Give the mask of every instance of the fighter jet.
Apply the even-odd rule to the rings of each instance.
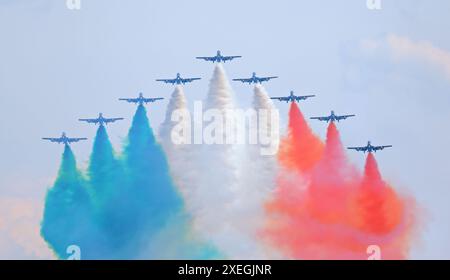
[[[154,102],[159,100],[163,100],[165,98],[160,97],[154,98],[144,98],[143,94],[141,93],[139,93],[139,97],[135,98],[119,98],[120,101],[126,101],[130,103],[133,103],[141,105],[151,102]]]
[[[335,114],[334,111],[331,111],[331,113],[329,116],[319,117],[312,117],[309,119],[315,119],[320,121],[333,122],[337,121],[344,120],[350,117],[354,117],[356,115],[342,115],[340,116]]]
[[[268,81],[272,79],[278,78],[277,76],[263,77],[257,77],[255,72],[253,72],[251,78],[243,78],[233,79],[233,81],[239,81],[243,83],[253,84],[251,83],[258,84],[262,84],[262,82],[264,82]]]
[[[354,150],[366,153],[366,152],[370,153],[375,152],[379,150],[383,150],[383,149],[392,147],[392,145],[378,146],[373,146],[369,140],[367,146],[361,147],[348,147],[348,149]]]
[[[177,73],[176,78],[172,79],[159,79],[155,80],[158,81],[171,84],[178,84],[176,85],[184,84],[192,82],[196,80],[200,80],[202,78],[182,78],[180,74],[181,73]]]
[[[294,91],[290,91],[290,95],[289,96],[281,97],[272,97],[270,98],[276,100],[280,101],[293,102],[298,102],[302,100],[306,100],[306,99],[311,97],[315,97],[315,95],[311,95],[299,96],[294,95]]]
[[[219,63],[221,62],[225,63],[226,61],[230,61],[236,58],[240,58],[243,56],[222,56],[220,50],[218,50],[216,56],[210,57],[196,57],[196,59],[201,59],[207,61],[209,61],[215,63],[215,62]]]
[[[43,140],[47,140],[52,142],[60,144],[63,143],[66,145],[68,145],[71,143],[77,142],[83,140],[87,140],[87,138],[71,138],[67,137],[65,132],[63,132],[61,137],[57,138],[42,138]]]
[[[89,123],[98,124],[101,126],[109,124],[107,123],[112,123],[119,120],[124,120],[124,118],[104,118],[102,114],[103,113],[99,113],[99,117],[95,119],[79,119],[79,121],[83,121]]]

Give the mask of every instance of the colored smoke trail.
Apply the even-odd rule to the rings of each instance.
[[[157,142],[150,127],[146,109],[143,105],[139,105],[133,118],[124,149],[123,160],[126,182],[118,191],[120,200],[116,202],[116,213],[120,218],[121,229],[112,234],[117,235],[127,233],[123,241],[126,247],[120,258],[135,258],[137,253],[150,242],[152,237],[167,224],[168,219],[182,211],[182,202],[170,178],[167,161],[161,147]],[[148,257],[154,257],[148,253]]]
[[[364,175],[359,187],[352,198],[352,203],[350,209],[355,227],[367,235],[371,236],[370,241],[375,244],[379,244],[383,251],[383,258],[388,259],[406,259],[408,256],[410,244],[414,238],[416,223],[417,210],[415,200],[408,196],[399,194],[387,183],[383,179],[378,168],[378,165],[373,154],[369,153],[366,160]]]
[[[161,138],[161,142],[168,159],[170,168],[170,172],[175,183],[185,200],[190,196],[187,195],[190,191],[189,187],[193,187],[192,180],[192,174],[188,172],[182,172],[182,170],[186,168],[194,155],[193,151],[195,147],[183,141],[183,139],[191,141],[192,137],[190,128],[192,123],[190,113],[187,107],[187,102],[183,88],[180,86],[176,86],[174,91],[171,96],[167,109],[165,118],[160,127],[159,134]],[[175,139],[177,134],[176,133],[172,134],[175,130],[177,126],[180,127],[180,138]],[[185,206],[189,207],[192,203],[187,202]],[[186,132],[186,136],[182,134]],[[175,118],[176,115],[180,118]]]
[[[312,132],[296,104],[290,104],[288,136],[281,142],[279,154],[262,154],[261,148],[267,148],[267,144],[243,145],[243,149],[234,144],[175,144],[173,131],[183,127],[187,142],[193,138],[191,125],[204,127],[202,138],[221,139],[225,142],[234,130],[225,130],[227,121],[235,128],[237,118],[231,88],[222,65],[215,68],[210,84],[202,119],[190,118],[182,86],[177,86],[171,97],[164,122],[160,128],[162,144],[157,142],[150,126],[145,107],[138,105],[121,157],[116,157],[104,126],[98,127],[86,179],[77,170],[74,156],[69,147],[65,148],[58,178],[48,193],[41,233],[60,258],[65,258],[67,246],[73,244],[81,246],[83,259],[192,259],[214,258],[251,259],[277,258],[281,255],[301,259],[367,259],[366,249],[370,245],[379,245],[384,259],[401,259],[407,257],[415,222],[414,201],[398,193],[383,180],[372,153],[368,156],[364,173],[360,174],[348,160],[337,129],[334,123],[329,124],[325,144]],[[257,110],[275,111],[273,105],[263,86],[255,86],[253,108]],[[261,123],[250,122],[250,127],[266,135],[276,124],[273,120],[267,119]],[[219,112],[220,119],[204,117],[212,111]],[[174,113],[184,111],[184,118],[173,121]],[[268,136],[277,148],[278,133]]]
[[[129,189],[123,193],[125,199],[129,200],[131,203],[130,207],[134,207],[135,213],[131,216],[135,217],[135,223],[141,226],[151,223],[150,227],[159,227],[163,225],[167,217],[179,212],[183,208],[183,203],[170,177],[167,160],[161,146],[157,143],[150,127],[145,106],[139,105],[135,114],[128,136],[128,142],[125,148],[124,154],[126,170],[127,185]]]
[[[305,119],[296,102],[292,102],[290,106],[289,114],[288,135],[282,141],[280,145],[279,156],[279,160],[282,166],[302,172],[310,171],[319,160],[321,157],[323,149],[323,143],[312,131]]]
[[[265,232],[270,243],[292,258],[301,259],[367,259],[366,248],[371,245],[376,245],[380,247],[383,259],[401,259],[405,258],[412,230],[412,208],[405,205],[412,203],[409,199],[398,195],[382,181],[373,156],[369,155],[364,176],[360,176],[348,161],[337,130],[335,124],[331,123],[328,128],[325,148],[321,159],[311,172],[308,181],[280,180],[275,198],[268,204],[268,212],[271,217]]]
[[[324,144],[320,138],[316,135],[313,132],[295,101],[290,104],[287,135],[281,141],[278,153],[278,159],[280,167],[277,179],[277,187],[274,194],[274,199],[268,202],[268,208],[270,212],[274,212],[279,210],[288,213],[296,213],[299,209],[299,201],[303,201],[305,191],[313,169],[318,163],[321,158],[324,151]]]
[[[370,233],[383,234],[390,232],[401,222],[401,217],[403,216],[404,206],[403,202],[399,200],[392,188],[384,182],[378,169],[377,163],[373,154],[369,153],[366,160],[364,175],[361,185],[356,195],[356,201],[358,213],[357,226],[362,230]]]
[[[275,189],[276,184],[277,162],[276,158],[279,144],[279,114],[272,101],[266,91],[262,86],[258,85],[254,87],[253,104],[253,108],[258,115],[252,115],[249,121],[248,132],[255,131],[258,136],[258,141],[255,143],[247,143],[243,150],[243,161],[242,166],[239,171],[239,177],[242,185],[238,190],[240,199],[247,200],[249,196],[255,196],[254,202],[259,204],[266,200],[271,192]],[[260,139],[264,137],[268,139]]]
[[[123,184],[122,180],[123,176],[123,170],[119,160],[115,157],[113,148],[108,136],[105,126],[99,126],[97,130],[90,159],[90,163],[87,171],[92,194],[93,195],[96,206],[101,208],[105,207],[104,203],[109,203],[111,197],[115,196],[117,192]]]
[[[132,232],[123,229],[128,223],[127,218],[121,210],[127,206],[127,202],[121,197],[126,183],[122,164],[116,156],[106,130],[105,126],[100,125],[97,130],[87,172],[89,181],[88,182],[89,189],[94,207],[94,220],[101,230],[101,240],[105,243],[97,249],[98,254],[108,259],[114,259],[119,258],[127,248],[127,240],[132,236]]]
[[[234,103],[232,89],[227,76],[224,68],[222,64],[217,64],[214,70],[213,75],[210,81],[209,85],[209,89],[205,103],[206,103],[205,108],[206,110],[211,109],[217,109],[221,111],[225,114],[227,109],[235,109]]]
[[[92,232],[95,231],[92,224],[92,215],[90,202],[88,193],[87,193],[85,180],[77,169],[74,155],[70,147],[66,145],[62,156],[62,160],[57,179],[52,187],[48,192],[46,198],[45,209],[41,226],[41,234],[44,238],[51,246],[57,256],[63,259],[66,254],[66,248],[70,245],[74,244],[84,247],[89,248],[92,244],[86,236]],[[88,258],[92,253],[89,249],[84,252]]]
[[[129,190],[121,198],[129,202],[135,208],[127,207],[127,218],[135,223],[138,228],[136,232],[142,237],[136,236],[127,242],[132,242],[136,240],[144,240],[133,249],[138,252],[140,248],[139,258],[162,259],[180,258],[184,259],[211,258],[216,256],[216,251],[210,246],[204,244],[192,235],[190,227],[190,217],[184,211],[183,202],[170,176],[168,162],[161,145],[156,142],[148,120],[145,107],[141,105],[137,108],[128,136],[128,143],[125,148],[125,158]]]
[[[248,195],[256,186],[243,185],[239,173],[239,152],[235,144],[173,145],[170,133],[175,126],[171,120],[173,112],[177,110],[187,110],[183,91],[180,87],[172,94],[165,120],[160,130],[166,152],[169,156],[171,172],[184,196],[187,208],[194,220],[194,227],[195,233],[213,244],[228,258],[238,259],[261,258],[262,253],[255,241],[253,221],[257,220],[256,215],[263,196],[255,193]],[[229,133],[234,131],[225,129],[227,122],[234,130],[236,118],[232,90],[223,66],[219,64],[215,68],[210,82],[209,89],[203,108],[204,120],[195,118],[183,120],[187,123],[196,125],[194,129],[203,128],[203,140],[208,136],[223,143],[235,136]],[[217,114],[212,118],[208,118],[207,114],[213,112]]]
[[[349,192],[354,191],[354,187],[359,181],[359,175],[356,168],[349,163],[343,146],[341,142],[339,132],[334,122],[331,122],[328,127],[325,148],[322,157],[315,168],[312,171],[311,179],[308,191],[309,193],[311,208],[310,206],[311,214],[316,215],[315,218],[331,223],[341,223],[344,218],[346,209],[346,202]]]
[[[235,257],[242,249],[243,242],[239,242],[239,238],[233,223],[234,218],[231,207],[236,197],[236,188],[238,183],[235,150],[234,145],[218,144],[203,144],[191,149],[192,155],[190,164],[177,172],[186,172],[192,175],[191,180],[186,181],[192,185],[183,187],[189,191],[186,201],[191,204],[187,207],[192,210],[192,215],[194,219],[194,228],[203,238],[213,244],[228,257]],[[222,65],[218,64],[215,68],[209,86],[209,90],[203,110],[204,113],[217,111],[223,120],[212,120],[201,123],[194,119],[194,125],[199,126],[204,126],[204,135],[213,122],[222,122],[222,126],[212,130],[210,136],[214,135],[216,139],[221,139],[224,143],[229,136],[224,128],[227,122],[234,122],[234,114],[229,110],[234,108],[231,88]]]
[[[332,259],[349,258],[346,248],[348,241],[347,231],[345,227],[347,196],[353,184],[358,183],[353,167],[348,164],[338,132],[334,123],[329,123],[326,141],[322,156],[313,169],[294,180],[283,179],[284,173],[280,173],[279,185],[275,198],[269,205],[269,211],[276,215],[278,222],[269,229],[269,236],[274,239],[276,244],[280,244],[290,257],[302,259]]]
[[[193,190],[192,196],[195,197],[195,202],[198,209],[203,212],[196,216],[200,224],[207,230],[221,230],[222,228],[217,222],[221,220],[225,225],[229,225],[229,207],[235,198],[235,191],[237,184],[236,165],[233,145],[215,144],[204,144],[199,146],[196,157],[195,168],[201,173],[196,176],[196,186]],[[213,75],[210,81],[208,93],[203,110],[204,114],[210,110],[218,110],[222,116],[222,120],[212,120],[201,123],[195,123],[195,125],[204,125],[204,135],[206,135],[205,129],[214,121],[223,122],[232,121],[232,112],[226,110],[234,108],[232,96],[232,91],[222,65],[219,64],[215,67]],[[219,139],[225,140],[228,135],[224,124],[213,131],[211,131],[211,135],[215,135]],[[224,208],[219,211],[214,211],[218,206]]]
[[[240,160],[239,177],[240,186],[237,190],[237,196],[233,206],[235,225],[238,231],[241,232],[241,240],[246,242],[245,248],[248,251],[240,253],[239,257],[249,259],[265,259],[277,257],[259,238],[259,232],[265,221],[264,203],[269,198],[276,186],[277,162],[277,153],[279,142],[279,116],[278,111],[274,106],[272,101],[266,91],[262,86],[258,85],[254,87],[253,102],[253,108],[257,115],[252,115],[249,121],[248,133],[256,132],[259,138],[263,137],[268,139],[258,139],[259,141],[255,143],[247,143],[243,148]]]
[[[167,109],[165,118],[159,129],[162,145],[167,156],[169,164],[170,173],[178,189],[184,198],[185,206],[190,225],[194,221],[194,229],[187,228],[187,223],[172,223],[174,228],[178,227],[178,232],[186,232],[193,236],[191,244],[198,244],[185,250],[186,252],[180,256],[187,255],[199,259],[213,259],[222,258],[221,254],[212,246],[199,230],[195,225],[195,218],[198,213],[200,203],[198,199],[194,194],[196,190],[197,184],[196,178],[201,175],[201,170],[197,170],[194,163],[198,160],[198,150],[196,145],[188,144],[191,143],[182,141],[192,141],[192,136],[190,131],[192,123],[183,87],[177,85],[171,96]],[[160,235],[162,239],[172,235],[166,231],[162,231]],[[177,127],[181,127],[181,131],[176,131],[182,134],[187,133],[178,138],[178,133],[172,133]],[[171,238],[171,244],[178,244],[176,238]],[[161,248],[160,252],[167,251],[167,248]],[[175,115],[181,117],[173,119]],[[156,247],[151,250],[158,250]],[[158,241],[153,243],[157,245]],[[184,247],[182,248],[187,248],[185,243]]]
[[[72,244],[80,247],[83,259],[183,259],[214,258],[219,256],[214,248],[199,241],[190,228],[190,218],[184,210],[183,203],[170,176],[167,160],[161,146],[157,143],[150,127],[145,108],[139,105],[135,114],[121,158],[116,157],[104,126],[98,128],[88,169],[88,182],[83,181],[80,173],[76,170],[75,159],[68,145],[63,156],[60,173],[54,187],[48,192],[42,229],[42,234],[61,259],[67,257],[66,248]],[[82,192],[87,184],[90,193]],[[93,207],[84,211],[83,204]]]

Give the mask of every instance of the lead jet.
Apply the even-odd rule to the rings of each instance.
[[[278,78],[277,76],[263,77],[257,77],[255,72],[253,72],[251,78],[243,78],[233,79],[233,81],[239,81],[243,83],[253,84],[251,83],[258,84],[262,84],[262,82],[264,82],[268,81],[272,79]]]
[[[126,101],[130,103],[133,103],[141,105],[151,102],[154,102],[159,100],[163,100],[165,98],[160,97],[154,98],[145,98],[142,93],[139,93],[139,97],[135,98],[119,98],[120,101]]]
[[[298,102],[302,100],[305,100],[311,97],[315,97],[315,95],[311,95],[299,96],[294,95],[294,91],[290,91],[290,95],[289,96],[281,97],[272,97],[270,98],[276,100],[280,101],[293,102]]]
[[[218,63],[222,62],[225,63],[226,61],[230,61],[236,58],[240,58],[243,56],[223,56],[220,51],[221,50],[218,50],[216,56],[210,57],[196,57],[196,59],[200,59],[211,62],[216,63],[216,62]]]
[[[337,121],[344,120],[350,117],[354,117],[356,115],[340,115],[340,116],[335,114],[334,111],[331,111],[331,113],[329,116],[319,117],[312,117],[309,119],[315,119],[320,121],[333,122]]]
[[[99,117],[95,119],[79,119],[79,121],[81,121],[94,124],[96,125],[98,124],[101,126],[109,124],[107,123],[112,123],[116,121],[123,120],[125,119],[123,118],[104,118],[102,114],[103,113],[99,113]]]
[[[392,147],[392,145],[378,146],[373,146],[369,140],[367,146],[361,147],[348,147],[348,149],[366,153],[366,152],[370,153],[375,152],[379,150],[383,150],[383,149]]]
[[[65,132],[63,132],[61,137],[57,138],[41,138],[44,140],[48,140],[48,141],[60,144],[63,143],[63,144],[68,145],[75,142],[78,142],[82,140],[87,140],[87,138],[71,138],[67,137]]]
[[[156,81],[158,81],[171,84],[178,84],[176,85],[184,84],[192,82],[196,80],[200,80],[202,78],[182,78],[180,74],[181,73],[177,73],[176,78],[172,79],[156,79]]]

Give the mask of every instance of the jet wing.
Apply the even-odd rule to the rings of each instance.
[[[330,119],[330,117],[312,117],[309,119],[315,119],[321,121],[327,121],[327,123]]]
[[[189,83],[196,80],[200,80],[202,78],[183,78],[185,79],[181,79],[182,83]]]
[[[336,118],[339,122],[339,120],[344,120],[350,117],[354,117],[356,115],[343,115],[341,116],[336,116]]]
[[[154,102],[159,100],[163,100],[165,98],[159,97],[157,98],[145,98],[144,97],[143,102],[147,103],[150,102]]]
[[[262,77],[257,79],[261,82],[268,81],[272,79],[279,78],[276,76],[273,76],[269,77]]]
[[[177,82],[176,79],[156,79],[156,81],[167,83],[171,84],[175,84]]]
[[[289,97],[271,97],[271,99],[282,101],[286,101],[287,102],[291,100],[291,98]]]
[[[233,81],[239,81],[243,83],[252,83],[253,81],[252,79],[246,78],[248,79],[244,78],[239,78],[237,79],[233,79]]]
[[[84,122],[97,124],[99,121],[99,119],[79,119],[79,121],[84,121]]]
[[[216,57],[196,57],[196,59],[201,59],[207,61],[215,61]]]
[[[367,151],[367,147],[348,147],[348,149],[352,150],[361,151],[365,151],[363,152]]]
[[[60,138],[42,138],[43,140],[47,140],[52,142],[61,143],[63,140]]]
[[[83,140],[87,140],[87,138],[69,138],[68,137],[67,142],[71,143],[73,142],[77,142]]]
[[[315,97],[315,95],[308,95],[304,96],[294,96],[293,98],[297,101],[304,100],[311,97]]]
[[[142,102],[146,103],[151,102],[156,102],[154,101],[165,99],[163,98],[132,98],[119,98],[119,100],[124,101],[126,101],[132,103],[139,103],[142,99]]]
[[[104,121],[106,123],[112,123],[119,120],[124,120],[124,118],[105,118]]]
[[[230,61],[236,58],[240,58],[243,56],[224,56],[223,58],[222,56],[222,60],[225,62],[226,61]]]
[[[119,98],[119,100],[124,101],[126,101],[132,103],[138,103],[139,101],[139,99],[137,98]]]
[[[373,150],[378,151],[379,150],[383,150],[383,149],[392,147],[392,145],[387,145],[383,146],[377,146],[373,147]]]

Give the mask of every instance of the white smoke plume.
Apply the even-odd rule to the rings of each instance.
[[[247,131],[251,134],[252,130],[257,132],[258,138],[263,137],[268,137],[262,143],[260,138],[256,144],[250,143],[244,145],[240,155],[239,182],[240,182],[239,193],[234,205],[236,217],[243,217],[243,219],[238,219],[239,223],[238,225],[240,232],[245,233],[248,238],[247,245],[249,251],[246,257],[253,259],[277,258],[274,252],[268,248],[257,238],[261,229],[264,225],[265,220],[264,205],[275,188],[276,181],[277,164],[276,153],[278,149],[279,139],[279,118],[278,111],[274,106],[265,89],[258,85],[254,87],[253,108],[257,114],[250,119]],[[265,149],[271,150],[271,153],[264,153]]]
[[[163,148],[164,149],[168,159],[171,175],[175,183],[185,200],[191,197],[192,188],[196,185],[193,181],[200,174],[191,168],[188,168],[195,154],[194,146],[187,143],[183,144],[182,139],[177,138],[178,133],[172,133],[177,127],[186,127],[184,138],[190,142],[192,138],[190,133],[188,133],[192,124],[183,87],[177,86],[171,96],[167,109],[165,119],[160,127],[159,134]],[[193,203],[186,203],[188,208]]]
[[[196,151],[196,157],[190,166],[199,172],[191,197],[186,200],[193,203],[195,226],[196,230],[215,245],[227,258],[235,258],[239,257],[236,249],[246,243],[238,239],[233,223],[234,219],[231,207],[236,198],[236,189],[238,185],[236,156],[235,144],[224,144],[235,133],[226,129],[226,127],[234,128],[234,106],[232,90],[222,65],[218,64],[215,68],[212,79],[210,81],[209,90],[203,110],[204,114],[203,130],[204,140],[208,137],[219,139],[213,144],[205,144],[199,145]],[[201,127],[196,119],[195,127]],[[213,126],[213,123],[223,124],[218,126]],[[214,112],[215,116],[207,115]],[[215,119],[218,115],[221,119]]]
[[[273,188],[276,169],[275,153],[263,156],[260,151],[261,145],[237,145],[235,141],[237,119],[231,86],[222,65],[218,64],[215,68],[204,105],[202,118],[196,117],[184,118],[181,125],[178,117],[173,117],[181,110],[187,111],[185,96],[181,87],[177,87],[172,95],[167,111],[166,118],[160,129],[163,146],[167,153],[173,178],[183,194],[187,208],[193,218],[195,232],[214,245],[226,258],[237,259],[261,259],[269,257],[261,242],[255,238],[263,222],[263,203]],[[259,86],[255,88],[254,109],[274,110],[273,104],[264,89]],[[190,144],[176,145],[173,141],[173,131],[178,127],[187,126],[192,123],[192,134],[185,138],[195,141]],[[278,123],[272,124],[270,118],[265,125],[261,126],[263,130],[273,126],[278,127]],[[273,142],[277,148],[278,131],[269,136],[276,138]],[[212,139],[211,143],[204,141],[208,137]]]
[[[260,114],[254,116],[254,120],[249,122],[249,131],[257,131],[259,136],[264,135],[268,138],[269,144],[259,142],[255,144],[247,144],[241,153],[240,181],[242,185],[239,190],[239,197],[244,200],[249,196],[253,197],[252,201],[260,205],[264,202],[275,188],[275,180],[277,169],[277,153],[279,141],[279,119],[278,111],[274,106],[272,101],[265,90],[262,86],[257,85],[254,89],[253,104],[253,109]],[[264,153],[264,148],[270,147],[271,153]],[[262,115],[267,111],[267,117]]]

